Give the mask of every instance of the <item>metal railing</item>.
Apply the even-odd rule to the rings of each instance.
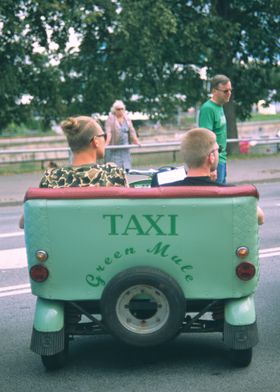
[[[70,161],[71,157],[71,150],[67,147],[51,147],[53,148],[29,149],[8,149],[0,150],[0,164],[6,164],[30,162],[41,162],[41,164],[46,161],[66,160]],[[173,141],[175,142],[151,143],[147,143],[139,145],[125,145],[107,146],[106,149],[114,150],[129,149],[133,155],[140,154],[149,154],[168,152],[173,153],[173,161],[176,162],[176,154],[180,149],[180,141]],[[258,145],[268,145],[273,144],[277,146],[278,151],[280,148],[280,138],[278,137],[268,138],[257,138],[227,139],[228,143],[248,143],[250,147],[254,147]]]

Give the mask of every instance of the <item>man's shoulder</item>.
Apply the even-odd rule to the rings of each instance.
[[[221,106],[217,104],[213,101],[210,99],[208,100],[204,103],[202,105],[200,109],[200,111],[206,109],[218,110],[222,109],[222,106]]]
[[[202,187],[208,186],[227,187],[231,187],[236,185],[232,184],[221,184],[211,180],[211,178],[207,176],[195,177],[190,177],[192,176],[173,182],[165,183],[161,185],[164,186],[204,186]]]
[[[210,177],[204,176],[206,177],[195,177],[189,176],[191,177],[186,177],[183,179],[182,179],[172,182],[162,184],[162,186],[214,186],[217,184],[211,180]]]
[[[213,106],[212,103],[213,103],[210,99],[206,101],[201,105],[200,110],[200,111],[206,108],[212,107]]]

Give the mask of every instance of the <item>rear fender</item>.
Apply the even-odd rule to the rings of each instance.
[[[40,298],[37,299],[34,321],[34,327],[37,331],[42,332],[56,332],[61,330],[64,326],[64,306],[63,302],[59,301],[52,301]]]
[[[225,323],[235,326],[249,325],[256,322],[256,314],[255,309],[254,298],[251,294],[250,296],[238,299],[233,299],[226,302],[225,307]]]
[[[64,316],[64,307],[63,302],[46,300],[38,297],[36,305],[35,315],[30,347],[32,351],[40,355],[54,355],[64,350],[65,348]]]

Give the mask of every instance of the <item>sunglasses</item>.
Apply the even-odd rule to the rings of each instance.
[[[90,139],[90,144],[94,139],[96,137],[104,137],[105,142],[107,138],[107,134],[105,133],[101,133],[103,134],[96,135]]]
[[[124,110],[124,108],[116,108],[116,110],[121,111],[119,110]]]
[[[230,91],[230,93],[234,90],[232,89],[228,89],[224,90],[220,89],[216,89],[216,90],[221,92],[225,94],[229,93]]]

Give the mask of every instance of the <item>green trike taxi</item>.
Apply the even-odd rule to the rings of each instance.
[[[24,206],[25,237],[32,292],[37,298],[30,349],[40,355],[46,369],[53,369],[63,366],[67,358],[70,339],[78,335],[110,334],[126,344],[143,347],[160,345],[182,333],[195,332],[200,333],[219,332],[235,365],[248,366],[252,358],[252,349],[258,341],[254,294],[259,279],[257,206],[258,192],[252,184],[232,187],[193,187],[77,188],[49,189],[30,188],[26,194]]]

